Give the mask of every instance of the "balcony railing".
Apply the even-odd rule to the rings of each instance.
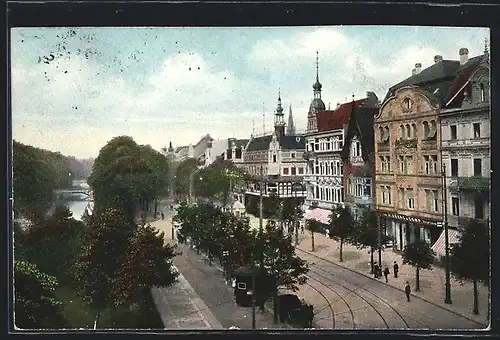
[[[470,190],[474,191],[489,190],[490,184],[491,186],[490,178],[479,176],[475,176],[471,177],[451,177],[449,185],[450,189],[461,190]]]
[[[378,145],[378,151],[389,151],[390,148],[389,143],[385,142],[379,142]]]
[[[395,141],[395,146],[397,149],[402,148],[416,148],[417,146],[417,140],[415,139],[405,140],[407,139],[400,139]]]
[[[305,161],[309,161],[313,160],[313,159],[315,155],[314,151],[304,151],[302,155],[303,159],[307,160]]]
[[[490,138],[486,137],[485,138],[467,139],[444,140],[442,142],[442,147],[445,148],[462,148],[467,147],[469,148],[482,147],[482,148],[491,146],[490,145]]]
[[[423,150],[436,150],[437,148],[437,141],[435,140],[423,140],[421,145]]]

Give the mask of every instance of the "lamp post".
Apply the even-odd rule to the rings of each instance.
[[[443,197],[443,219],[445,238],[445,304],[452,304],[451,295],[450,273],[449,252],[449,239],[448,230],[447,207],[447,198],[446,175],[446,167],[443,163],[442,169],[443,187],[442,185],[443,191],[442,193]]]
[[[259,192],[260,196],[259,213],[259,242],[261,247],[260,252],[260,268],[262,274],[264,270],[264,265],[263,232],[263,194],[264,178],[264,174],[263,167],[261,164],[260,169],[260,179]],[[264,303],[260,303],[260,310],[264,312]]]
[[[295,244],[297,245],[299,244],[299,240],[298,227],[299,226],[298,219],[298,211],[299,207],[297,203],[297,199],[298,195],[297,190],[298,188],[302,188],[302,186],[300,183],[296,182],[295,182],[292,187],[293,193],[294,191],[294,196],[296,205],[294,207],[294,222],[295,240]]]
[[[381,241],[382,237],[381,232],[381,218],[379,214],[377,217],[378,239],[378,262],[380,270],[382,268],[381,253],[382,246]]]

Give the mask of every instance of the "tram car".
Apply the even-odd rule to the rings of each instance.
[[[281,323],[287,323],[293,327],[312,328],[314,316],[313,306],[300,299],[294,294],[284,294],[278,296],[279,319]]]
[[[252,268],[245,266],[243,266],[236,269],[232,274],[233,278],[234,294],[235,300],[237,305],[247,307],[251,306],[252,302],[253,289],[252,282]],[[265,270],[261,270],[260,268],[254,268],[253,272],[255,276],[255,296],[256,304],[259,305],[262,300],[270,296],[271,281],[270,277]]]

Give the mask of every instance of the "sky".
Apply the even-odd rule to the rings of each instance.
[[[291,105],[297,130],[304,130],[316,75],[316,51],[319,57],[319,78],[323,86],[322,100],[334,110],[337,103],[365,97],[367,91],[374,91],[381,101],[391,86],[409,77],[415,64],[421,62],[423,69],[433,64],[434,55],[442,55],[444,59],[458,60],[460,47],[468,47],[470,57],[482,54],[490,31],[486,28],[401,27],[386,26],[324,26],[320,27],[198,28],[17,28],[11,29],[11,87],[13,140],[80,158],[96,157],[103,146],[115,136],[130,135],[138,144],[148,144],[158,150],[172,142],[173,146],[195,144],[202,136],[209,134],[215,139],[248,138],[252,132],[271,131],[279,90],[287,116]]]

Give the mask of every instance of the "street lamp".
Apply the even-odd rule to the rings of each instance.
[[[446,167],[444,163],[442,167],[442,172],[443,186],[442,184],[443,192],[442,191],[443,199],[443,217],[445,237],[445,304],[452,304],[451,295],[450,273],[449,252],[449,237],[448,230],[447,207],[447,200],[446,177]]]
[[[260,179],[259,192],[260,196],[259,213],[259,238],[261,247],[260,252],[260,268],[262,274],[264,271],[264,260],[263,237],[263,194],[264,178],[264,174],[263,167],[261,164],[260,169]],[[261,311],[264,311],[264,303],[261,303],[260,308]]]
[[[292,186],[292,190],[294,194],[295,201],[294,212],[294,218],[295,244],[297,245],[299,244],[298,229],[298,224],[299,226],[298,219],[298,213],[299,205],[297,204],[298,190],[303,188],[301,183],[297,182],[295,182]]]

